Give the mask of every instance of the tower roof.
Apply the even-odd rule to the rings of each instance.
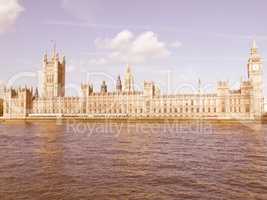
[[[129,64],[127,64],[126,68],[127,66],[127,73],[131,73],[131,68]]]
[[[258,50],[258,48],[255,40],[252,41],[252,46],[250,52],[251,50],[251,56],[255,57],[259,57]]]
[[[57,52],[55,51],[57,51],[56,48],[56,41],[52,41],[53,43],[52,56],[55,57],[56,57]]]
[[[256,43],[255,38],[252,43],[252,48],[254,49],[258,48],[257,47]]]

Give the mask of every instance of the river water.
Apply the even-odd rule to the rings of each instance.
[[[203,122],[157,123],[119,123],[57,122],[17,122],[0,124],[0,200],[59,200],[97,199],[101,200],[110,199],[167,199],[200,199],[207,200],[238,199],[243,200],[258,199],[267,200],[267,125],[229,124],[218,124]]]

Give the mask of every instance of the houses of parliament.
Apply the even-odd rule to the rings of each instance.
[[[123,78],[117,77],[116,91],[108,91],[105,81],[103,81],[100,91],[95,91],[93,85],[89,83],[80,85],[81,95],[78,97],[65,96],[65,84],[66,62],[65,57],[61,58],[55,49],[50,57],[46,54],[43,59],[42,86],[40,90],[25,87],[23,88],[4,88],[0,102],[2,113],[4,119],[58,118],[112,118],[116,119],[120,118],[141,119],[151,118],[166,119],[228,119],[257,120],[262,117],[264,110],[263,83],[263,72],[262,59],[258,52],[258,49],[254,41],[250,51],[250,54],[247,65],[247,78],[241,82],[239,89],[235,90],[230,88],[228,81],[218,81],[215,93],[204,93],[200,92],[184,94],[173,94],[169,95],[161,94],[159,89],[153,81],[144,81],[143,87],[143,91],[137,91],[134,87],[134,76],[129,65],[126,68],[126,72]]]

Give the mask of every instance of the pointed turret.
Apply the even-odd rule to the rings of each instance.
[[[252,43],[251,52],[251,56],[256,57],[260,56],[258,54],[258,48],[255,40],[253,40]]]
[[[198,82],[198,93],[201,93],[201,86],[202,88],[201,83],[201,79],[199,77]]]
[[[256,43],[256,41],[254,39],[253,42],[252,48],[257,48]]]
[[[52,56],[54,58],[55,58],[57,53],[56,50],[56,41],[52,41],[53,43]]]
[[[116,88],[117,92],[121,92],[122,90],[122,85],[120,76],[119,75],[117,79]]]
[[[107,93],[107,86],[105,81],[103,81],[101,87],[101,93]]]
[[[126,69],[127,67],[127,71],[125,72],[130,73],[131,73],[131,68],[129,64],[127,64]]]
[[[39,97],[38,88],[37,89],[36,87],[34,96],[37,98]]]
[[[47,52],[45,52],[43,60],[45,64],[46,62],[47,64],[48,58]]]
[[[134,78],[132,74],[131,69],[129,64],[127,64],[126,74],[125,75],[123,87],[123,91],[128,92],[133,92],[134,90]]]

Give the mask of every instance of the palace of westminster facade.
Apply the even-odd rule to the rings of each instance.
[[[263,71],[262,60],[258,52],[255,42],[253,42],[247,66],[248,77],[246,81],[242,81],[239,90],[231,90],[227,81],[218,81],[216,92],[207,94],[200,92],[189,94],[182,94],[162,95],[156,85],[151,81],[145,81],[143,91],[136,91],[134,88],[134,77],[128,65],[123,81],[119,76],[116,85],[116,90],[112,92],[107,91],[107,84],[103,81],[99,92],[94,91],[92,84],[81,84],[81,96],[77,97],[69,97],[65,96],[65,72],[66,62],[64,56],[61,60],[55,50],[51,58],[45,55],[43,61],[43,76],[41,92],[28,88],[4,88],[2,97],[1,104],[4,119],[51,118],[57,117],[98,118],[147,118],[200,119],[236,119],[255,120],[260,119],[264,111],[263,84]]]

